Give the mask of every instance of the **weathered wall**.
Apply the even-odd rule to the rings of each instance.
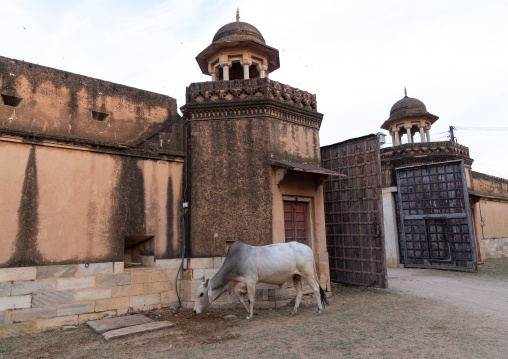
[[[4,97],[0,98],[0,127],[15,131],[29,131],[48,135],[69,137],[110,143],[135,145],[169,125],[178,121],[175,100],[170,97],[88,77],[4,57],[0,57],[0,93],[5,96],[13,96],[23,100],[15,107],[4,104]],[[99,120],[93,118],[92,111],[108,114],[107,118]]]
[[[10,139],[0,141],[0,215],[0,267],[29,266],[70,263],[123,261],[124,240],[126,235],[155,235],[156,257],[164,258],[180,257],[180,209],[183,163],[149,159],[132,156],[112,155],[67,148],[23,143]]]
[[[267,153],[267,120],[245,118],[232,121],[224,120],[198,121],[189,123],[190,132],[191,152],[189,159],[188,168],[191,178],[190,206],[191,220],[191,257],[222,256],[226,254],[226,242],[239,240],[252,245],[271,244],[271,204],[270,186],[268,181],[270,168]]]
[[[472,173],[473,189],[476,192],[478,192],[484,195],[503,198],[508,201],[508,180],[501,178],[473,171]]]
[[[319,135],[319,129],[300,125],[294,123],[271,120],[269,127],[269,140],[270,158],[278,160],[302,164],[307,164],[317,166],[321,166]]]

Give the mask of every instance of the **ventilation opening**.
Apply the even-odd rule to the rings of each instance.
[[[92,111],[92,119],[96,121],[101,121],[101,122],[105,120],[109,115],[110,114],[100,112]]]
[[[4,105],[15,107],[16,107],[21,103],[22,99],[22,98],[2,94],[1,96],[3,101]]]
[[[152,266],[154,263],[154,235],[126,235],[124,245],[124,263],[126,267],[147,266]]]

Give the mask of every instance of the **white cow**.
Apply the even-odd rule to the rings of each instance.
[[[317,301],[319,315],[322,311],[324,303],[328,304],[325,294],[318,282],[312,249],[306,245],[296,242],[258,246],[251,246],[237,240],[230,247],[223,265],[211,279],[204,280],[197,290],[197,295],[194,308],[194,313],[199,314],[205,309],[224,292],[237,293],[241,302],[248,312],[247,321],[253,318],[253,308],[257,283],[273,284],[281,286],[292,277],[297,294],[294,308],[291,315],[296,314],[303,294],[302,276],[313,290]]]

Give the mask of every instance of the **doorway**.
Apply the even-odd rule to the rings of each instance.
[[[285,242],[296,241],[310,246],[308,228],[308,202],[284,201],[284,218],[285,238]]]

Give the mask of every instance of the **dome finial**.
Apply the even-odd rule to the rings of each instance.
[[[406,86],[404,86],[404,91],[405,97],[407,97],[407,93]]]
[[[239,8],[237,8],[236,17],[236,21],[239,22],[240,16],[239,12]]]

